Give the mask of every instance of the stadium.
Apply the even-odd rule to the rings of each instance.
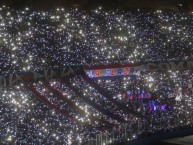
[[[102,6],[89,10],[80,9],[76,7],[70,9],[60,8],[49,10],[40,11],[31,9],[26,7],[22,9],[16,9],[3,5],[0,8],[0,130],[0,144],[29,144],[33,145],[40,144],[85,145],[99,145],[128,144],[138,139],[147,137],[158,134],[167,134],[179,131],[186,128],[192,128],[193,120],[193,89],[192,85],[193,81],[193,44],[192,40],[193,30],[193,13],[189,11],[185,12],[183,11],[169,10],[165,11],[161,10],[146,11],[138,9],[130,11],[126,11],[118,9],[106,10]]]

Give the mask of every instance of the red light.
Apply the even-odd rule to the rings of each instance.
[[[115,76],[115,70],[113,69],[111,69],[111,76]]]
[[[96,70],[95,75],[97,77],[101,76],[100,75],[100,70]]]
[[[125,68],[124,69],[123,75],[124,73],[124,75],[128,75],[129,73],[129,68],[127,67]]]

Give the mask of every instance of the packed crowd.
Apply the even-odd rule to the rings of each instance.
[[[99,84],[101,88],[108,92],[116,102],[120,102],[128,107],[128,110],[132,110],[137,113],[140,113],[143,117],[137,117],[132,113],[130,114],[119,108],[115,103],[108,100],[107,96],[101,95],[97,89],[85,80],[82,76],[78,76],[65,80],[54,80],[47,82],[41,81],[34,83],[30,89],[29,84],[19,84],[7,89],[1,87],[1,128],[2,132],[0,137],[2,143],[14,143],[18,144],[27,143],[50,143],[77,144],[82,142],[91,144],[97,142],[99,143],[104,142],[108,144],[118,140],[129,140],[134,139],[143,135],[151,134],[159,132],[171,131],[179,127],[187,126],[191,126],[193,122],[192,117],[192,87],[190,87],[190,81],[191,75],[184,76],[182,81],[181,74],[191,73],[190,69],[185,71],[181,71],[175,72],[175,76],[170,75],[164,78],[165,74],[157,73],[155,78],[154,72],[149,72],[140,76],[133,80],[130,77],[105,79],[95,80],[94,83]],[[148,92],[151,94],[151,98],[138,97],[139,93],[135,94],[136,90],[145,90],[139,92]],[[180,82],[185,82],[184,87],[179,92]],[[168,81],[169,77],[177,84],[175,85]],[[146,79],[151,76],[153,80],[149,83]],[[176,100],[177,97],[181,92],[182,98]],[[37,93],[35,95],[32,87],[34,87]],[[132,99],[130,99],[129,95],[133,95]],[[156,82],[151,86],[148,84]],[[48,102],[52,104],[50,106]]]
[[[16,144],[78,144],[111,143],[118,140],[131,140],[146,134],[151,134],[157,132],[171,131],[179,127],[186,126],[192,126],[193,121],[191,116],[193,107],[192,92],[192,70],[169,70],[165,72],[143,72],[134,79],[128,76],[118,78],[98,79],[89,81],[82,75],[77,76],[66,79],[55,79],[47,81],[31,82],[24,82],[6,88],[2,86],[0,88],[0,142],[3,144],[15,143]],[[146,12],[138,11],[132,12],[110,11],[104,11],[101,7],[91,11],[86,11],[75,9],[70,10],[60,9],[49,12],[37,11],[32,11],[27,8],[23,10],[18,11],[5,7],[0,7],[0,73],[2,78],[9,73],[18,72],[35,71],[47,69],[56,69],[68,66],[118,64],[165,61],[191,60],[193,50],[191,37],[193,30],[192,26],[193,20],[193,14],[189,13],[165,12],[160,11],[152,12]]]
[[[193,13],[162,12],[163,11],[150,12],[136,11],[132,12],[112,11],[104,11],[101,6],[97,9],[89,11],[74,9],[71,10],[59,9],[50,12],[38,11],[32,11],[27,8],[23,10],[18,11],[5,7],[1,7],[0,10],[1,14],[0,15],[0,64],[1,72],[39,70],[47,68],[55,68],[72,65],[88,65],[121,64],[140,62],[164,61],[177,60],[186,60],[192,58],[192,40],[191,38],[193,31],[192,25]]]

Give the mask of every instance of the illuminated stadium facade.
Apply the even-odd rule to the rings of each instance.
[[[146,12],[140,10],[127,12],[116,10],[107,11],[100,7],[94,10],[87,11],[76,9],[66,10],[62,8],[51,11],[33,11],[27,8],[20,10],[15,10],[4,6],[0,8],[0,78],[0,126],[1,130],[0,137],[0,143],[5,144],[85,144],[91,145],[102,144],[110,144],[129,141],[144,136],[149,136],[157,133],[171,132],[182,127],[192,127],[192,90],[193,44],[192,40],[193,28],[191,24],[193,23],[193,14],[173,11],[165,12],[160,11]]]

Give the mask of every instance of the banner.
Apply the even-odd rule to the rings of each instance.
[[[97,66],[92,66],[90,67],[86,66],[83,70],[83,66],[65,67],[59,70],[47,70],[36,72],[23,72],[11,74],[5,75],[7,76],[0,75],[0,86],[10,86],[16,83],[24,81],[31,81],[31,82],[44,79],[48,80],[52,78],[59,78],[72,76],[77,75],[84,73],[85,73],[91,78],[107,77],[126,76],[139,76],[141,71],[162,71],[173,70],[188,69],[192,69],[193,67],[193,61],[183,61],[179,62],[172,62],[160,63],[156,63],[136,64],[119,65]]]
[[[118,76],[133,75],[139,75],[140,71],[144,70],[143,69],[142,66],[135,66],[137,67],[133,67],[113,68],[101,69],[89,70],[85,70],[87,75],[91,78],[102,77],[111,77]]]
[[[66,67],[60,70],[47,70],[36,72],[25,72],[19,73],[9,74],[5,76],[0,76],[0,86],[5,86],[3,87],[10,86],[11,86],[17,83],[25,81],[26,82],[32,82],[42,80],[47,80],[61,78],[69,77],[83,73],[84,73],[84,71],[82,67]]]
[[[169,62],[163,63],[155,62],[143,64],[129,64],[125,65],[113,66],[107,65],[109,66],[101,66],[93,67],[95,66],[89,67],[85,67],[85,71],[87,75],[91,78],[106,77],[124,76],[139,76],[141,71],[162,71],[173,70],[188,69],[192,69],[193,67],[193,61],[184,61],[180,62]]]
[[[149,71],[153,71],[162,70],[160,71],[172,70],[187,69],[192,69],[193,67],[193,61],[182,61],[180,62],[175,62],[159,63],[149,63],[145,64],[145,70]]]

